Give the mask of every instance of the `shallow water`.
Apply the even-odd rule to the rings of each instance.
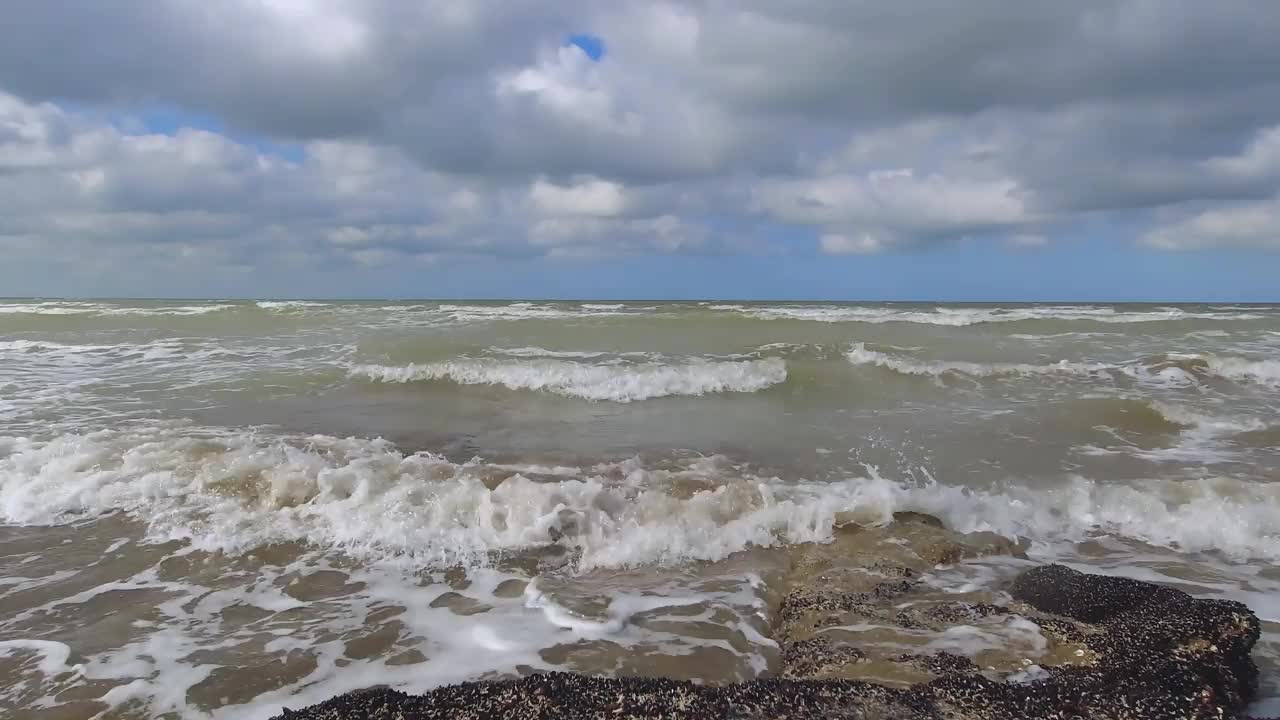
[[[0,304],[0,705],[37,717],[258,718],[376,683],[417,690],[448,682],[551,668],[731,681],[775,672],[779,661],[769,616],[807,547],[843,548],[839,527],[885,525],[897,511],[929,512],[958,533],[990,531],[1024,543],[1029,559],[990,557],[934,568],[925,580],[939,597],[996,598],[1018,569],[1044,560],[1172,584],[1194,594],[1242,600],[1263,618],[1264,696],[1280,700],[1280,330],[1280,308],[1269,306],[984,306],[688,303],[152,302],[12,300]],[[1040,651],[1034,627],[971,627],[934,635],[873,626],[840,629],[865,649],[951,649],[1005,674]],[[890,524],[865,552],[890,554],[909,539]],[[890,668],[869,662],[867,678],[912,683]]]

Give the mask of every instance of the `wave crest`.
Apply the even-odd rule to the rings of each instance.
[[[1231,557],[1280,559],[1280,486],[1219,478],[1110,484],[1073,476],[1050,486],[981,490],[886,479],[869,466],[865,476],[818,483],[759,476],[718,456],[651,467],[634,460],[539,474],[540,468],[451,462],[430,453],[404,454],[385,441],[322,436],[268,440],[249,433],[198,434],[187,427],[63,435],[47,441],[0,437],[0,518],[20,524],[57,524],[122,510],[146,522],[153,539],[183,538],[204,549],[239,552],[275,542],[300,542],[341,549],[359,557],[407,557],[427,565],[486,564],[493,553],[555,545],[571,549],[580,569],[717,560],[750,547],[828,541],[840,523],[889,523],[896,511],[933,513],[958,532],[988,531],[1043,541],[1074,541],[1109,533],[1186,551],[1219,551]]]
[[[1268,316],[1253,312],[1239,312],[1234,309],[1216,309],[1210,312],[1197,312],[1171,307],[1142,310],[1127,310],[1108,307],[1084,306],[994,307],[939,307],[931,309],[909,309],[898,307],[836,306],[790,306],[752,307],[724,305],[710,308],[736,311],[757,319],[802,320],[831,323],[856,322],[877,324],[898,322],[960,327],[981,324],[1044,320],[1073,321],[1086,321],[1115,324],[1196,320],[1239,321],[1264,319]]]
[[[926,360],[869,348],[865,343],[855,343],[846,354],[848,361],[855,365],[877,366],[904,375],[929,377],[939,380],[952,376],[972,378],[994,378],[1010,376],[1049,376],[1058,375],[1106,378],[1126,377],[1140,383],[1173,387],[1185,387],[1213,379],[1280,388],[1280,360],[1253,360],[1232,356],[1170,353],[1148,356],[1125,362],[1095,362],[1063,360],[1047,364]]]
[[[433,381],[448,381],[463,385],[495,385],[514,390],[539,391],[596,401],[607,401],[623,403],[673,395],[690,396],[728,392],[755,392],[787,381],[786,362],[776,358],[758,360],[719,362],[704,361],[673,364],[594,365],[553,359],[514,361],[467,359],[399,366],[375,365],[357,365],[350,368],[350,375],[380,382],[403,383]]]

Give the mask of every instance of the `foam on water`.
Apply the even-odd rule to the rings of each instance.
[[[1269,423],[1259,418],[1243,416],[1226,417],[1206,414],[1186,407],[1153,400],[1148,402],[1149,406],[1170,422],[1187,428],[1192,432],[1206,436],[1219,436],[1261,431],[1272,427]]]
[[[1257,383],[1272,388],[1280,388],[1280,360],[1271,359],[1257,360],[1226,356],[1204,355],[1203,357],[1211,372],[1222,377],[1239,382]]]
[[[75,672],[79,669],[67,664],[70,654],[70,648],[64,643],[51,641],[23,639],[16,640],[0,640],[0,657],[8,657],[23,651],[33,653],[38,659],[37,669],[47,675],[53,675],[70,672]]]
[[[537,319],[548,320],[599,317],[614,317],[644,314],[626,312],[623,307],[611,308],[584,305],[579,307],[550,305],[536,305],[532,303],[515,303],[507,305],[456,305],[448,304],[440,305],[429,311],[457,323],[464,323],[490,321],[510,321]]]
[[[1280,428],[1280,424],[1273,424],[1261,418],[1241,414],[1229,415],[1213,414],[1181,404],[1154,400],[1145,400],[1140,403],[1162,420],[1180,429],[1176,444],[1166,447],[1154,447],[1125,443],[1109,447],[1085,446],[1077,449],[1084,454],[1094,456],[1123,454],[1157,463],[1182,462],[1200,465],[1218,462],[1228,462],[1241,457],[1241,453],[1247,451],[1236,443],[1238,436],[1249,433],[1258,433]]]
[[[0,315],[84,315],[107,316],[188,316],[200,315],[234,309],[237,305],[225,303],[202,304],[198,305],[133,306],[102,302],[74,301],[50,301],[34,303],[0,303]]]
[[[787,306],[765,307],[717,306],[719,309],[740,312],[752,317],[775,320],[803,320],[833,323],[841,322],[884,323],[900,322],[959,327],[981,324],[1041,320],[1086,321],[1106,323],[1135,323],[1197,320],[1240,321],[1264,319],[1268,316],[1250,312],[1192,312],[1178,308],[1167,308],[1139,311],[1125,311],[1107,307],[1059,306],[1000,308],[953,308],[939,307],[932,310],[912,310],[890,307],[831,306]]]
[[[306,301],[293,300],[289,301],[258,301],[254,304],[261,309],[278,311],[301,310],[312,308],[320,308],[331,307],[330,303],[311,301]]]
[[[979,362],[944,360],[921,360],[908,355],[889,353],[869,348],[860,342],[854,344],[845,355],[851,364],[878,366],[900,374],[928,377],[940,380],[949,376],[980,378],[1055,376],[1072,376],[1112,379],[1122,376],[1147,385],[1167,387],[1189,387],[1199,384],[1202,379],[1218,379],[1247,384],[1258,384],[1270,387],[1280,387],[1280,361],[1258,360],[1208,354],[1172,353],[1146,357],[1124,362],[1110,362],[1063,360],[1045,364],[1002,362]]]
[[[709,649],[736,655],[740,679],[756,676],[767,667],[761,649],[772,647],[757,627],[764,602],[757,578],[728,570],[710,571],[701,578],[641,582],[634,591],[603,590],[607,606],[597,619],[569,608],[556,592],[500,570],[472,569],[462,587],[451,585],[439,574],[412,576],[396,563],[372,563],[355,568],[335,566],[327,556],[310,552],[286,564],[261,566],[251,578],[225,587],[225,578],[211,586],[195,577],[167,581],[156,567],[34,608],[18,618],[0,619],[0,626],[43,614],[64,614],[119,593],[161,593],[169,598],[156,605],[145,632],[127,642],[77,658],[63,643],[22,639],[0,642],[0,656],[30,657],[30,680],[0,691],[0,697],[24,698],[28,707],[57,708],[60,692],[88,682],[96,686],[95,701],[117,712],[224,720],[264,720],[279,713],[282,705],[297,707],[317,703],[337,694],[378,685],[416,692],[493,673],[514,674],[520,669],[565,669],[542,654],[549,648],[599,641],[625,657],[650,653],[678,656]],[[306,669],[268,690],[208,707],[209,691],[201,687],[220,670],[237,668],[245,658],[264,657],[290,658]],[[295,612],[300,603],[287,595],[296,582],[317,574],[343,577],[349,583],[341,596],[308,604],[304,615]],[[353,651],[350,643],[381,635],[389,628],[398,631],[387,653],[369,655]],[[260,618],[249,625],[227,621],[226,610],[243,612],[246,607],[261,609]],[[501,586],[527,583],[523,595],[499,592]],[[705,626],[714,621],[721,637],[705,637]],[[180,550],[173,559],[192,553]],[[680,610],[697,603],[696,611]]]
[[[982,490],[888,480],[869,468],[865,476],[820,483],[762,477],[723,463],[693,463],[673,470],[647,469],[634,462],[604,465],[552,481],[532,481],[520,473],[498,472],[482,463],[456,464],[426,453],[404,455],[384,441],[323,437],[268,440],[249,434],[200,435],[189,430],[159,428],[66,435],[44,442],[21,438],[0,439],[0,518],[12,523],[59,524],[86,516],[125,510],[148,522],[151,537],[188,539],[198,548],[237,552],[275,542],[297,541],[340,549],[360,557],[402,556],[427,565],[484,564],[492,552],[557,544],[573,551],[579,569],[722,559],[747,547],[827,541],[842,522],[886,523],[899,510],[933,513],[961,532],[984,530],[1042,540],[1079,540],[1103,532],[1192,552],[1213,550],[1238,558],[1280,559],[1280,486],[1213,477],[1195,481],[1153,480],[1110,485],[1075,476],[1049,487]]]
[[[192,407],[209,403],[207,391],[261,391],[258,378],[267,373],[276,373],[276,389],[286,382],[298,387],[341,382],[346,361],[356,350],[355,345],[325,344],[293,345],[250,338],[169,338],[143,342],[79,343],[26,339],[0,341],[0,411],[0,419],[13,422],[38,423],[43,426],[75,428],[92,419],[144,416],[155,413],[147,400],[186,395]]]
[[[493,354],[515,357],[538,358],[558,358],[591,359],[605,356],[609,353],[598,351],[552,350],[529,346],[531,347],[507,348],[490,348],[487,352]]]
[[[498,385],[514,390],[542,391],[569,397],[623,403],[674,395],[691,396],[728,392],[755,392],[786,381],[787,369],[784,360],[772,359],[729,362],[702,361],[673,364],[596,365],[555,360],[503,361],[462,359],[443,362],[397,366],[375,365],[354,365],[349,371],[351,375],[379,382],[397,383],[447,381],[463,385]]]

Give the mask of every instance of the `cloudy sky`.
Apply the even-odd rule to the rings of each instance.
[[[1280,300],[1280,1],[1078,0],[1073,2],[804,0],[115,0],[0,1],[0,295],[496,297],[626,297]]]

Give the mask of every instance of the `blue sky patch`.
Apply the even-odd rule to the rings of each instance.
[[[294,162],[301,162],[305,156],[304,148],[298,143],[283,142],[249,133],[238,132],[228,127],[218,118],[209,114],[188,111],[168,105],[155,105],[130,113],[117,113],[112,115],[111,122],[122,131],[131,134],[146,133],[172,135],[185,128],[201,130],[222,135],[236,142],[253,148],[261,153],[278,157]]]
[[[583,33],[571,35],[566,39],[566,45],[572,45],[578,47],[589,57],[595,61],[599,61],[605,53],[605,46],[603,40],[597,36]]]

